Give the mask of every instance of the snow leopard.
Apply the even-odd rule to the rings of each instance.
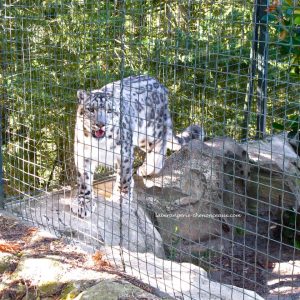
[[[77,90],[78,106],[76,120],[74,149],[77,172],[78,194],[76,212],[72,209],[79,217],[84,218],[92,214],[93,184],[94,173],[97,166],[102,165],[115,169],[116,173],[116,179],[114,187],[114,192],[128,201],[132,194],[133,184],[133,175],[134,147],[138,147],[146,153],[145,161],[137,170],[138,176],[148,176],[158,174],[162,169],[167,149],[178,150],[192,139],[203,139],[205,134],[203,128],[197,125],[190,126],[180,135],[175,135],[168,105],[168,89],[155,78],[145,75],[139,75],[126,78],[108,84],[101,88],[88,91],[84,90]]]

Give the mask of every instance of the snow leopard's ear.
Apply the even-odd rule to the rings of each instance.
[[[88,97],[88,93],[84,90],[78,90],[77,92],[78,104],[85,105],[87,102]]]

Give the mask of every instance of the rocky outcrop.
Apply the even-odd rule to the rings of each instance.
[[[300,175],[299,158],[289,143],[285,135],[278,135],[264,140],[240,144],[229,138],[217,138],[204,142],[194,140],[186,146],[166,159],[165,165],[162,171],[157,177],[142,179],[137,177],[135,181],[135,198],[149,214],[160,233],[164,242],[167,254],[176,260],[190,261],[191,256],[197,257],[200,253],[210,249],[222,249],[229,240],[238,232],[259,233],[264,234],[268,232],[270,219],[280,219],[283,210],[300,207],[300,188],[299,179]]]
[[[159,231],[165,244],[174,250],[180,255],[187,253],[186,257],[180,257],[184,260],[189,258],[191,248],[192,254],[207,249],[207,242],[212,247],[222,249],[223,243],[218,240],[215,244],[213,240],[221,236],[227,235],[233,230],[232,226],[243,225],[243,214],[245,210],[245,182],[250,174],[247,152],[233,140],[227,139],[216,139],[205,143],[198,140],[194,140],[182,149],[169,157],[166,161],[163,169],[159,176],[142,180],[137,177],[135,183],[135,196],[137,200],[151,216]]]
[[[96,300],[103,299],[107,300],[126,299],[138,299],[157,300],[161,298],[147,292],[125,281],[126,280],[117,279],[115,280],[104,280],[80,293],[74,300]],[[171,300],[171,297],[164,297],[163,299],[167,300]]]
[[[84,246],[88,245],[95,248],[100,248],[103,244],[112,246],[121,245],[127,249],[132,251],[145,252],[153,252],[159,257],[164,257],[164,251],[161,236],[141,207],[139,207],[135,201],[131,202],[130,207],[123,205],[121,210],[120,202],[107,200],[99,193],[95,200],[96,208],[91,218],[82,219],[73,214],[70,208],[72,202],[76,199],[77,189],[75,188],[46,194],[36,197],[25,197],[21,200],[10,204],[6,207],[15,214],[23,216],[30,216],[30,220],[40,226],[45,227],[52,232],[59,236],[67,236],[82,243]],[[96,189],[106,191],[106,183],[102,183],[101,186],[96,187]]]
[[[247,193],[249,197],[248,205],[250,212],[254,211],[261,215],[271,213],[271,217],[277,218],[281,219],[281,214],[284,209],[300,208],[300,164],[299,157],[290,144],[286,133],[266,138],[267,139],[260,141],[253,141],[241,146],[248,152],[251,165],[251,179],[247,185]]]

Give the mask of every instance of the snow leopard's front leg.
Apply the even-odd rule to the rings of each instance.
[[[133,184],[134,186],[133,177],[133,163],[134,159],[133,152],[134,154],[134,149],[132,141],[133,133],[130,127],[126,123],[120,131],[120,154],[117,159],[116,166],[117,176],[113,193],[113,197],[116,197],[119,201],[122,196],[123,205],[128,205],[131,200],[132,196]]]
[[[78,194],[78,198],[77,209],[72,208],[73,213],[77,214],[81,218],[89,217],[92,212],[94,208],[93,197],[93,185],[94,171],[98,163],[90,158],[86,158],[82,157],[76,162],[77,168],[77,172]]]

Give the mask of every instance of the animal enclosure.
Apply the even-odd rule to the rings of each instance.
[[[270,2],[264,0],[182,1],[117,0],[113,1],[79,0],[6,0],[0,3],[1,24],[0,125],[0,198],[2,209],[84,247],[90,251],[101,249],[127,272],[177,299],[247,299],[281,295],[300,295],[300,175],[299,144],[300,128],[300,2],[295,0],[286,0]],[[143,162],[158,172],[138,171]],[[98,117],[103,108],[105,119]],[[94,164],[93,172],[87,164]],[[157,149],[158,142],[165,145]],[[80,168],[79,160],[86,164]],[[74,149],[75,143],[83,145]],[[124,179],[129,185],[124,188]],[[78,127],[79,118],[83,125]]]

